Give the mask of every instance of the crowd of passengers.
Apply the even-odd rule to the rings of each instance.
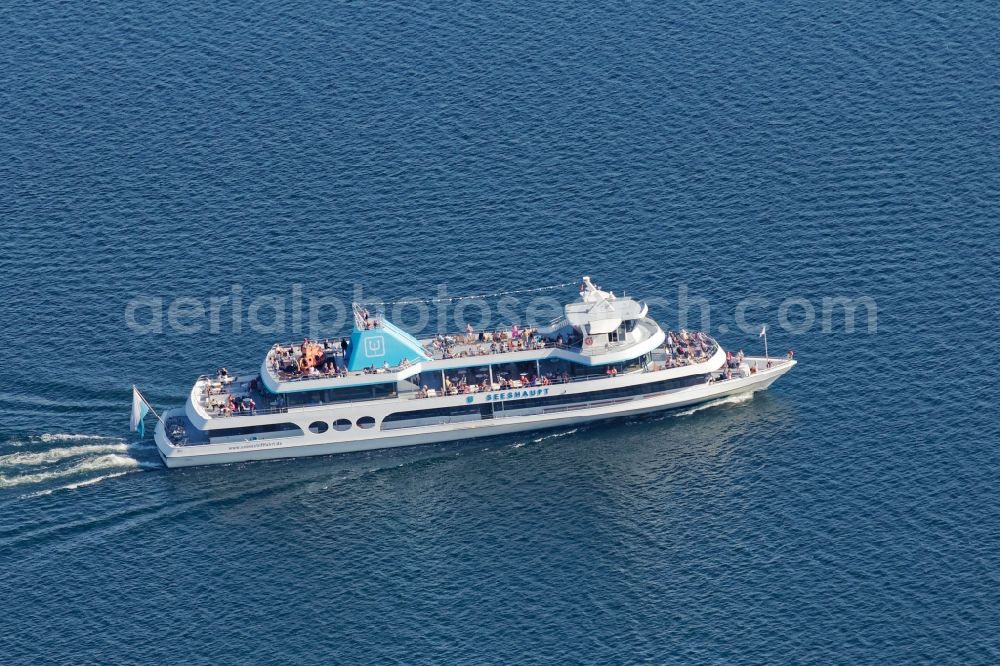
[[[728,350],[726,354],[726,361],[719,378],[722,379],[732,379],[734,370],[740,374],[745,358],[744,353],[742,348],[735,354]],[[751,376],[758,372],[758,363],[755,359],[749,366],[748,372]],[[768,357],[765,368],[769,369],[773,367],[775,360]],[[786,359],[790,361],[794,358],[794,350],[789,350],[786,354]]]
[[[260,391],[259,379],[255,377],[248,383],[238,385],[246,390],[245,395],[234,395],[231,389],[235,381],[235,377],[229,373],[227,369],[224,367],[219,369],[215,378],[205,382],[203,389],[203,396],[206,406],[219,415],[230,416],[236,414],[253,415],[257,413],[257,404],[251,394]]]
[[[491,385],[486,377],[479,382],[469,382],[465,376],[446,377],[444,390],[440,392],[423,385],[417,394],[418,398],[433,397],[437,395],[448,395],[471,394],[479,392],[483,392],[546,386],[559,383],[569,383],[572,377],[566,372],[560,373],[549,373],[540,375],[521,373],[518,378],[500,377]],[[609,368],[608,375],[617,374],[617,369]]]
[[[279,378],[318,377],[328,377],[347,376],[347,371],[345,359],[349,345],[347,338],[342,338],[338,341],[327,338],[322,341],[306,338],[298,345],[275,345],[269,358],[270,368]],[[311,352],[317,351],[321,352],[318,363],[303,363],[303,358]],[[338,364],[338,355],[341,359]]]
[[[515,324],[508,329],[476,332],[470,324],[466,326],[465,336],[439,334],[431,342],[432,349],[440,354],[446,359],[520,351],[542,349],[552,345],[559,346],[568,343],[564,336],[547,337],[538,334],[537,328],[529,327],[522,328]],[[458,350],[459,345],[469,347]]]
[[[670,368],[683,366],[706,361],[715,353],[717,343],[703,332],[696,332],[690,333],[684,329],[677,333],[669,330],[666,334],[666,338],[663,348],[665,356],[665,367]]]
[[[547,386],[559,383],[568,383],[573,380],[567,371],[560,373],[548,373],[540,375],[521,373],[518,378],[502,376],[491,385],[486,377],[479,382],[468,382],[465,375],[446,377],[444,390],[439,392],[424,385],[418,390],[417,397],[424,398],[439,395],[452,395]],[[250,394],[261,391],[259,379],[255,377],[247,386],[247,395],[236,396],[229,392],[222,394],[235,379],[224,367],[219,369],[215,379],[205,383],[203,396],[208,407],[225,416],[236,414],[256,414],[256,403]],[[702,332],[690,333],[683,329],[678,334],[668,330],[663,348],[665,355],[664,368],[679,367],[708,360],[716,350],[718,343]],[[523,329],[520,333],[515,325],[511,330],[479,334],[481,340],[489,336],[491,346],[506,347],[503,351],[518,350],[516,344],[536,335],[532,329]],[[322,343],[324,351],[332,353],[323,371],[310,367],[309,376],[346,376],[346,365],[338,365],[334,357],[338,350],[336,343],[327,339]],[[709,382],[732,379],[735,370],[738,374],[746,356],[741,348],[737,353],[727,351],[725,364],[719,373],[710,375]],[[282,361],[298,370],[295,346],[283,347],[276,345],[271,367],[278,370]],[[363,369],[366,374],[389,372],[391,368],[386,362],[382,368],[371,367]],[[608,366],[605,373],[609,377],[616,377],[619,373],[616,366]],[[343,355],[349,345],[343,337],[339,350]],[[755,360],[748,368],[751,375],[759,371]],[[315,342],[306,338],[301,346],[302,351]],[[405,358],[400,367],[405,368],[411,365]],[[786,356],[790,360],[795,356],[791,349]],[[766,368],[772,368],[773,361],[768,359]],[[435,343],[447,338],[439,336]],[[469,328],[467,336],[475,335]],[[662,369],[653,364],[652,370]]]
[[[338,341],[327,338],[322,341],[306,338],[298,345],[275,345],[269,357],[270,369],[281,379],[345,377],[349,374],[346,363],[347,352],[350,344],[346,337]],[[386,362],[381,367],[373,365],[362,369],[364,374],[379,374],[410,367],[411,361],[404,359],[396,369]],[[315,362],[303,362],[311,355],[315,355]]]
[[[543,349],[549,346],[563,346],[572,342],[560,334],[556,336],[541,336],[534,327],[520,327],[515,324],[508,329],[476,332],[469,324],[464,336],[438,334],[430,343],[431,350],[446,359]],[[348,339],[315,341],[306,338],[298,347],[276,345],[270,357],[271,369],[282,379],[309,377],[345,377],[348,373],[345,360],[349,345]],[[718,344],[704,332],[690,332],[683,329],[679,332],[667,331],[663,349],[665,359],[663,368],[680,367],[706,361],[715,353]],[[323,355],[320,363],[305,368],[302,359],[308,348],[322,345]],[[411,361],[405,360],[395,369],[385,362],[382,367],[371,366],[363,369],[366,374],[384,373],[409,367]],[[364,318],[368,325],[377,326],[377,320]],[[742,349],[739,353],[742,361]]]
[[[544,336],[539,334],[536,328],[526,327],[521,329],[515,324],[509,330],[483,331],[476,333],[470,325],[466,326],[466,336],[445,335],[439,334],[432,342],[431,347],[442,354],[444,358],[453,358],[542,349],[551,346],[561,347],[566,345],[580,342],[579,336],[569,340],[561,334],[556,336]],[[667,367],[675,367],[705,360],[714,353],[716,344],[710,337],[701,332],[690,333],[682,329],[679,333],[667,332],[664,347],[667,359]],[[459,351],[459,345],[469,347]]]

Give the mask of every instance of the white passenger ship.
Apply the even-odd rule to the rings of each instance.
[[[544,327],[483,332],[418,340],[378,314],[354,305],[355,327],[348,341],[273,346],[257,374],[235,377],[225,371],[197,379],[184,408],[165,411],[155,430],[155,443],[167,467],[175,467],[339,453],[447,441],[564,426],[683,407],[731,395],[764,389],[796,364],[791,358],[735,357],[704,333],[666,333],[649,315],[645,303],[601,290],[584,276],[579,299],[565,306],[563,315]]]

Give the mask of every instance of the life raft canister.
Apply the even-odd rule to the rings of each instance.
[[[585,338],[584,342],[586,346],[591,346],[593,343],[593,338],[589,336]]]

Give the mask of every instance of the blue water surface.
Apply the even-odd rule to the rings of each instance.
[[[70,663],[705,663],[994,664],[1000,660],[1000,461],[995,382],[1000,186],[1000,8],[993,2],[454,2],[12,2],[0,9],[0,519],[0,663]],[[288,313],[280,332],[191,316],[196,330],[143,333],[126,324],[128,304],[142,299],[196,299],[292,295],[398,299],[531,288],[578,280],[583,273],[618,291],[666,299],[651,314],[678,328],[678,285],[711,305],[710,331],[728,348],[762,351],[755,328],[737,326],[736,305],[753,296],[750,322],[769,322],[772,353],[794,348],[801,364],[763,395],[633,422],[335,457],[166,471],[149,440],[126,432],[131,383],[139,384],[158,409],[182,405],[194,377],[221,365],[252,370],[274,340],[301,338]],[[860,311],[851,333],[841,310],[823,327],[823,298],[871,299],[878,315],[871,329]],[[778,306],[799,298],[785,327]]]

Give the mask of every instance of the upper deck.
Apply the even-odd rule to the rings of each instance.
[[[566,353],[577,355],[578,348],[556,337],[550,346],[545,336],[538,337],[529,329],[529,335],[514,337],[511,331],[493,331],[498,340],[478,341],[486,333],[467,336],[440,336],[428,345],[433,358],[416,366],[369,373],[346,373],[346,377],[307,376],[290,380],[297,390],[278,393],[267,390],[262,375],[201,377],[192,388],[189,404],[201,421],[223,416],[254,416],[285,412],[292,408],[325,404],[348,404],[386,398],[411,399],[600,379],[614,366],[616,375],[628,376],[640,373],[689,368],[680,373],[713,371],[718,368],[704,366],[721,352],[719,344],[706,334],[669,333],[649,339],[663,342],[640,355],[630,354],[629,359],[593,367],[564,359]],[[293,400],[297,395],[311,395],[331,389],[348,389],[347,397],[340,394],[302,405]],[[350,377],[368,379],[367,383],[342,383]],[[426,390],[429,377],[435,377],[436,389]],[[411,374],[424,373],[421,383]],[[367,386],[373,390],[367,396],[361,390]]]
[[[429,369],[447,369],[469,364],[474,357],[476,365],[521,360],[541,360],[554,357],[583,365],[600,365],[628,360],[648,353],[664,342],[665,335],[654,320],[644,317],[636,321],[620,339],[609,340],[607,336],[583,335],[564,322],[546,327],[512,327],[437,336],[419,341],[424,356],[413,361],[406,358],[396,364],[371,365],[358,370],[349,369],[352,343],[342,344],[347,340],[275,344],[269,351],[262,365],[261,374],[265,387],[275,393],[302,390],[306,388],[333,388],[399,381]],[[314,366],[306,368],[303,359],[310,345],[319,346],[323,352],[321,360]],[[379,331],[377,324],[369,331]]]

